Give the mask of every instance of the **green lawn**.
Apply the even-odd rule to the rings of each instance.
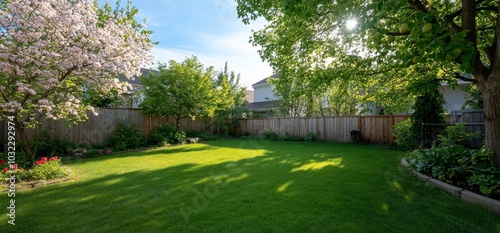
[[[66,162],[78,178],[67,183],[16,192],[16,227],[7,224],[6,206],[9,200],[5,192],[1,196],[0,232],[83,232],[296,232],[483,232],[487,233],[500,232],[500,215],[486,210],[479,206],[465,203],[412,177],[399,166],[400,160],[404,153],[374,146],[318,143],[274,142],[254,140],[225,140],[187,145]]]

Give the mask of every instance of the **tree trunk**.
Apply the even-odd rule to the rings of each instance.
[[[494,160],[497,166],[500,167],[500,72],[491,72],[491,73],[487,80],[480,80],[479,87],[482,93],[483,97],[484,111],[485,133],[485,148],[493,151],[495,154]]]
[[[25,128],[23,124],[22,124],[16,117],[14,121],[15,125],[15,128],[17,132],[16,132],[19,136],[22,143],[23,147],[24,150],[27,155],[28,160],[32,161],[34,160],[34,156],[32,153],[28,139],[26,134],[25,133]]]

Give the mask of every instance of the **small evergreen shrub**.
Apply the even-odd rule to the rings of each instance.
[[[109,140],[109,146],[119,151],[121,150],[132,149],[141,147],[145,145],[145,141],[143,136],[139,128],[135,125],[126,125],[123,121],[119,121],[117,125],[116,129],[114,133],[110,135]]]
[[[182,131],[177,129],[176,127],[167,124],[165,125],[160,127],[152,130],[151,135],[150,142],[155,145],[164,146],[170,144],[182,144],[186,142],[186,133]]]
[[[422,123],[444,124],[445,122],[443,115],[444,111],[442,106],[445,102],[442,94],[440,90],[441,85],[438,79],[425,81],[427,83],[421,83],[423,92],[416,99],[414,106],[414,111],[411,117],[411,134],[415,137],[415,141],[422,142],[424,147],[431,148],[433,140],[437,139],[432,137],[436,135],[435,132],[442,130],[442,127],[437,126],[427,127],[426,126],[422,132]]]
[[[270,131],[265,131],[262,135],[263,139],[265,140],[276,141],[280,140],[280,139],[279,135],[274,132]]]
[[[319,131],[317,132],[309,132],[305,139],[305,141],[315,142],[319,140],[319,138],[320,132]]]

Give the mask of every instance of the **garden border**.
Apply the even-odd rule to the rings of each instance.
[[[63,164],[62,166],[67,172],[68,170],[68,176],[66,177],[54,179],[44,180],[23,181],[19,183],[16,183],[15,190],[22,190],[35,188],[40,187],[42,187],[54,184],[62,183],[74,180],[76,180],[76,177],[72,176],[73,175],[73,171]],[[1,193],[8,192],[9,188],[8,183],[4,184],[0,184],[4,187],[0,190]]]
[[[480,195],[462,188],[451,185],[428,176],[415,171],[411,169],[411,172],[423,181],[450,193],[456,197],[464,201],[469,203],[478,204],[496,213],[500,213],[500,201]],[[401,158],[401,165],[405,167],[410,167],[406,159],[407,158]]]

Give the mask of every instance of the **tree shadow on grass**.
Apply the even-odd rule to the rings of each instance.
[[[298,144],[281,142],[261,142],[253,140],[207,142],[198,146],[212,150],[219,148],[234,148],[235,153],[250,153],[257,150],[262,153],[213,164],[186,163],[161,169],[128,172],[120,174],[112,174],[94,179],[41,188],[19,193],[15,200],[18,204],[15,228],[9,227],[4,232],[236,232],[467,232],[498,232],[496,224],[500,218],[475,206],[460,203],[452,198],[426,186],[422,186],[397,166],[399,154],[378,149],[374,147],[342,145],[323,143]],[[179,153],[186,148],[175,148]],[[167,148],[164,153],[173,152]],[[3,215],[0,220],[6,222]],[[7,203],[3,196],[2,203]]]

